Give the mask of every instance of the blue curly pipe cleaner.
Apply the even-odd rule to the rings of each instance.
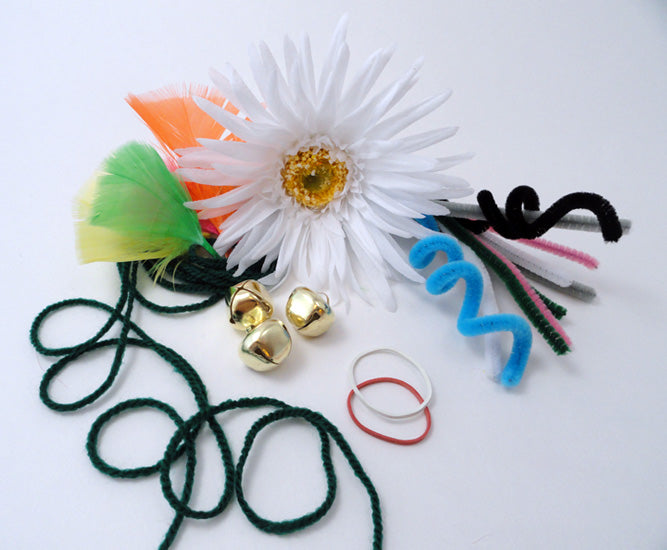
[[[429,293],[435,295],[442,294],[453,288],[460,278],[466,280],[466,291],[457,324],[459,332],[466,336],[476,336],[499,331],[510,331],[513,335],[513,346],[509,357],[500,375],[499,382],[507,387],[514,387],[520,382],[529,356],[532,343],[532,333],[526,320],[514,314],[497,314],[478,317],[483,291],[483,279],[477,267],[463,260],[463,254],[461,248],[455,239],[444,235],[434,235],[423,239],[414,245],[410,252],[409,259],[412,266],[418,269],[422,269],[429,265],[435,257],[436,252],[441,251],[447,253],[448,263],[435,270],[426,280],[426,288]]]

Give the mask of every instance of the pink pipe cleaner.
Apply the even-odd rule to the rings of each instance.
[[[537,294],[517,267],[494,248],[486,242],[482,240],[476,235],[474,235],[475,239],[507,266],[544,317],[554,329],[571,348],[572,342],[570,338],[548,308]]]
[[[533,239],[516,239],[516,242],[542,250],[578,263],[590,269],[595,269],[599,266],[599,261],[587,253],[541,238]]]

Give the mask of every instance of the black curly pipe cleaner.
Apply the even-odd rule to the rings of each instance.
[[[620,220],[615,209],[608,200],[598,194],[586,192],[578,192],[567,194],[559,199],[543,212],[539,212],[540,206],[538,194],[531,186],[517,186],[507,196],[504,213],[498,206],[490,190],[483,190],[478,193],[477,201],[485,220],[469,219],[475,217],[472,208],[468,205],[445,203],[455,217],[469,230],[478,234],[487,230],[491,227],[502,236],[508,239],[534,239],[541,236],[554,226],[577,229],[591,229],[591,220],[581,216],[567,216],[574,210],[583,209],[588,210],[594,214],[604,240],[608,242],[617,242],[623,234],[624,230],[629,230],[631,223],[627,220]]]

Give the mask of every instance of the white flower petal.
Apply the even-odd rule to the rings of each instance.
[[[344,42],[337,52],[333,64],[332,70],[322,90],[318,107],[320,114],[320,121],[321,127],[317,130],[327,129],[336,122],[337,108],[347,69],[349,58],[349,47]]]
[[[413,65],[403,76],[388,86],[383,90],[372,98],[365,104],[351,113],[337,126],[336,131],[347,140],[354,141],[359,137],[361,129],[365,130],[374,125],[403,97],[416,82],[416,75],[421,67],[423,61],[420,57]]]
[[[268,217],[275,213],[261,202],[253,201],[249,201],[244,204],[233,213],[221,226],[221,232],[217,240],[228,247],[246,238],[249,231]]]
[[[292,260],[295,273],[298,279],[308,284],[311,282],[311,261],[313,261],[313,256],[315,252],[310,245],[311,231],[311,225],[307,225],[303,227],[302,226],[300,238],[296,245]]]
[[[445,206],[432,200],[424,199],[407,193],[399,192],[395,192],[393,196],[400,200],[401,204],[414,210],[426,215],[448,215],[449,211]]]
[[[412,218],[420,218],[424,216],[418,211],[407,207],[392,197],[382,191],[376,187],[369,186],[364,194],[367,199],[395,215],[400,216],[406,216]]]
[[[308,34],[304,33],[301,39],[300,64],[300,71],[304,79],[304,88],[311,104],[314,104],[316,97],[316,88],[312,55],[310,41]]]
[[[379,76],[392,56],[394,51],[393,47],[376,51],[366,62],[360,69],[351,82],[341,100],[340,108],[342,112],[349,112],[358,108],[369,92]]]
[[[212,208],[201,210],[198,214],[198,219],[208,219],[228,214],[238,209],[243,203],[236,203],[231,205],[217,208]]]
[[[325,229],[320,224],[310,224],[309,242],[308,240],[309,249],[304,252],[309,255],[310,269],[308,275],[307,284],[311,284],[315,290],[329,286],[328,281],[331,274],[331,253],[330,238]],[[328,266],[328,269],[322,269],[323,266]]]
[[[187,168],[180,168],[176,170],[176,174],[179,175],[182,180],[189,181],[206,185],[217,186],[236,186],[245,184],[248,180],[223,176],[213,169]]]
[[[183,155],[178,159],[178,163],[181,168],[210,169],[212,168],[212,163],[225,161],[225,157],[216,152],[207,150],[202,147],[196,147],[185,150],[182,149],[174,152]]]
[[[458,127],[447,127],[425,132],[389,142],[394,144],[395,148],[393,151],[405,153],[414,152],[423,149],[432,145],[443,141],[455,135],[458,131]]]
[[[220,173],[232,177],[251,180],[256,180],[266,172],[266,167],[262,165],[253,163],[241,164],[215,163],[217,164],[213,164],[213,168]]]
[[[393,155],[365,161],[365,166],[368,170],[377,171],[390,171],[406,173],[411,173],[425,171],[431,171],[435,169],[437,165],[435,159],[420,157],[413,155],[405,155],[395,154]]]
[[[280,88],[278,91],[280,95],[288,98],[290,94],[290,90],[275,58],[265,42],[260,41],[257,46],[257,50],[259,64],[255,62],[255,69],[267,74],[274,72],[278,75],[276,86]],[[256,80],[259,75],[255,74],[255,71],[253,70]],[[260,82],[257,83],[259,87]]]
[[[300,107],[302,112],[302,123],[304,128],[309,128],[312,126],[315,119],[315,109],[311,100],[312,94],[307,91],[304,87],[305,83],[301,73],[302,69],[300,64],[295,64],[291,67],[290,74],[290,80],[294,82],[294,88],[293,88],[297,103]]]
[[[345,234],[341,226],[340,220],[331,215],[321,215],[316,219],[316,223],[318,223],[324,227],[329,235],[340,237],[344,237]]]
[[[410,174],[406,174],[409,176],[436,183],[442,186],[443,190],[454,189],[464,189],[469,191],[470,189],[469,183],[464,179],[459,177],[444,173],[429,171],[425,171],[423,172],[417,172]]]
[[[242,186],[223,194],[211,198],[183,203],[189,208],[196,209],[217,208],[245,201],[253,197],[261,187],[262,182],[256,181],[249,184]]]
[[[365,203],[363,208],[360,208],[360,213],[365,220],[384,232],[404,238],[409,238],[413,236],[412,232],[406,230],[402,228],[392,224],[376,213],[371,205]]]
[[[277,259],[276,272],[280,277],[280,274],[289,270],[290,264],[296,247],[301,237],[302,226],[295,224],[291,224],[282,241]]]
[[[351,264],[360,286],[361,295],[370,292],[374,293],[388,311],[396,311],[396,303],[393,293],[386,280],[386,274],[381,271],[364,253],[363,249],[360,249],[358,241],[354,239],[350,239],[351,259]]]
[[[338,51],[345,42],[349,20],[349,15],[345,14],[340,19],[334,31],[328,53],[325,59],[320,76],[318,87],[318,94],[321,98],[323,94],[323,90],[335,64],[335,59]]]
[[[293,112],[289,103],[289,99],[285,100],[285,96],[280,93],[279,81],[283,78],[277,70],[271,70],[268,74],[268,81],[264,97],[269,109],[289,132],[293,135],[297,133],[300,127],[300,120]]]
[[[369,171],[365,180],[367,184],[387,190],[405,190],[420,194],[423,196],[430,196],[434,198],[442,198],[445,194],[443,191],[443,184],[438,182],[432,182],[427,179],[408,174],[383,171]]]
[[[232,114],[228,111],[220,107],[216,104],[204,98],[198,97],[192,97],[196,105],[233,134],[245,141],[250,142],[257,142],[265,144],[271,144],[277,139],[284,137],[285,133],[281,128],[274,126],[247,121],[238,116]]]
[[[293,95],[276,61],[268,47],[264,42],[260,42],[254,54],[254,61],[251,57],[251,66],[255,79],[269,111],[270,111],[282,126],[287,125],[291,127],[298,126],[299,117],[292,108],[295,104]]]
[[[370,233],[367,225],[357,212],[352,212],[343,226],[346,236],[348,240],[357,242],[359,250],[363,250],[370,259],[379,266],[383,266],[383,258],[376,246]]]
[[[467,160],[471,159],[474,155],[471,153],[467,153],[463,154],[446,157],[441,157],[437,159],[437,164],[436,171],[445,170],[449,168],[457,165]]]
[[[440,173],[423,172],[418,174],[411,174],[413,177],[422,179],[425,181],[430,181],[440,183],[442,190],[442,198],[448,198],[448,199],[464,197],[472,193],[472,189],[465,179],[458,177]]]
[[[201,138],[197,140],[201,145],[210,151],[214,151],[230,158],[242,161],[257,163],[264,161],[269,156],[276,153],[275,149],[268,146],[259,144],[230,141],[225,141]],[[196,151],[192,153],[196,154]]]
[[[293,42],[289,37],[285,36],[283,42],[283,48],[286,72],[288,85],[294,89],[295,83],[290,77],[292,68],[298,63],[298,52]]]
[[[371,226],[369,232],[383,257],[394,270],[408,279],[418,283],[423,283],[425,279],[411,267],[404,254],[398,247],[392,238],[382,233],[375,228]]]
[[[372,212],[386,223],[395,228],[392,234],[402,237],[408,237],[420,239],[435,233],[420,224],[413,218],[410,218],[397,216],[377,205],[371,204]]]
[[[210,69],[209,73],[213,82],[223,95],[231,100],[233,104],[248,115],[253,120],[258,122],[275,123],[273,118],[260,103],[231,65],[228,64],[224,66],[225,74],[219,72],[214,69]]]
[[[418,104],[403,111],[398,114],[384,120],[368,131],[367,137],[371,139],[389,139],[399,132],[430,113],[446,102],[451,95],[451,90],[444,93],[434,96],[423,101]]]
[[[252,141],[255,137],[255,132],[249,124],[245,121],[207,99],[200,97],[194,97],[193,99],[196,105],[220,124],[234,134],[247,141]]]
[[[456,199],[466,197],[470,195],[474,191],[469,187],[465,188],[448,188],[444,190],[443,194],[447,196],[447,199]]]
[[[274,253],[277,258],[279,246],[285,234],[284,217],[284,212],[282,209],[273,220],[271,227],[263,234],[263,237],[251,251],[246,256],[250,262],[248,266],[265,256],[270,256]]]
[[[230,265],[238,265],[238,270],[242,272],[259,260],[265,254],[257,256],[257,250],[264,242],[268,233],[276,229],[276,215],[271,215],[252,228],[244,237],[233,249],[228,258]],[[276,239],[276,244],[266,251],[267,253],[278,245],[280,239]],[[278,235],[282,238],[282,232]]]
[[[276,262],[279,252],[279,248],[275,248],[275,249],[267,254],[262,264],[261,270],[264,272],[268,270],[274,262]]]

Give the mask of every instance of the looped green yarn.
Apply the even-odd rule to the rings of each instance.
[[[185,518],[206,519],[219,515],[227,506],[234,496],[249,521],[260,530],[276,534],[286,534],[308,527],[321,519],[330,510],[335,497],[337,484],[331,453],[331,439],[336,444],[369,495],[373,528],[372,549],[377,550],[382,546],[382,522],[379,498],[371,481],[347,442],[335,426],[319,413],[305,408],[291,406],[279,400],[267,397],[250,397],[224,401],[216,405],[209,404],[205,385],[195,369],[177,352],[148,336],[131,318],[135,301],[158,313],[181,313],[200,310],[228,297],[231,286],[244,279],[257,277],[260,265],[254,266],[244,273],[236,276],[227,271],[224,259],[200,258],[193,248],[184,260],[173,263],[167,271],[172,280],[159,279],[157,283],[171,290],[209,295],[202,301],[184,306],[164,306],[148,300],[137,289],[138,264],[134,262],[117,264],[120,281],[120,296],[113,306],[100,301],[82,298],[64,300],[50,305],[37,315],[30,329],[30,341],[37,351],[48,356],[59,357],[45,372],[40,385],[40,398],[47,407],[59,412],[76,411],[94,402],[111,388],[120,370],[127,347],[132,346],[152,350],[183,377],[191,391],[198,411],[185,420],[169,403],[147,397],[130,399],[114,405],[95,420],[88,434],[86,449],[93,466],[109,477],[131,479],[158,475],[163,496],[174,511],[174,517],[158,548],[167,549],[172,545]],[[269,425],[287,419],[298,419],[310,424],[318,433],[321,445],[320,455],[327,484],[326,494],[321,504],[311,512],[293,519],[274,521],[259,516],[245,499],[243,488],[244,469],[253,445],[262,429]],[[99,453],[98,446],[103,427],[120,416],[142,410],[149,409],[163,413],[175,424],[175,430],[160,460],[150,465],[120,468],[108,463]],[[100,385],[86,396],[69,403],[56,402],[50,395],[51,382],[69,366],[89,353],[104,348],[113,348],[114,354],[107,375]],[[63,347],[47,347],[41,341],[40,332],[44,323],[51,315],[72,307],[88,307],[108,313],[109,318],[95,334],[80,344]],[[224,470],[224,485],[217,503],[209,510],[198,510],[188,506],[193,493],[197,462],[195,441],[205,426],[213,435]],[[269,406],[275,409],[257,420],[248,431],[238,460],[235,465],[230,447],[217,415],[234,409],[252,409]],[[184,483],[179,495],[174,490],[170,475],[172,466],[183,457],[185,461]],[[104,337],[117,322],[121,328],[118,337]],[[211,268],[208,281],[205,274]]]
[[[326,420],[322,416],[307,409],[284,408],[268,414],[257,420],[248,432],[237,465],[237,472],[235,489],[238,502],[246,516],[255,525],[259,525],[262,530],[277,533],[288,533],[301,528],[303,521],[308,524],[316,522],[328,512],[334,501],[337,487],[337,482],[331,457],[330,441],[326,427]],[[311,424],[318,432],[321,444],[321,456],[327,483],[327,490],[325,498],[319,507],[311,513],[296,519],[276,522],[261,517],[254,512],[245,498],[242,485],[243,471],[253,443],[261,429],[272,423],[287,418],[301,418]]]
[[[149,300],[137,291],[136,298],[143,306],[155,312],[172,314],[190,312],[200,310],[211,306],[223,299],[228,300],[231,287],[240,282],[247,279],[256,279],[274,270],[275,262],[266,273],[261,271],[262,262],[255,263],[239,276],[227,270],[227,264],[225,258],[203,257],[199,255],[203,249],[195,245],[191,247],[185,257],[172,261],[167,267],[164,275],[156,280],[157,284],[169,290],[185,293],[207,295],[203,301],[181,306],[168,306],[157,304]],[[150,272],[157,260],[145,260],[142,265]]]

